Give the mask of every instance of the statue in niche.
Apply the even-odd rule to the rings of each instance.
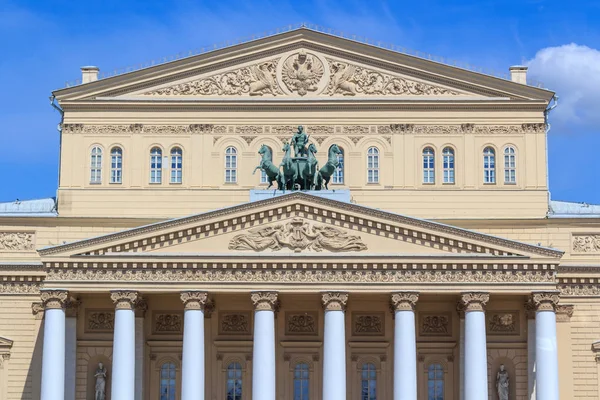
[[[496,382],[496,386],[499,400],[509,400],[509,380],[508,371],[505,370],[504,364],[502,364],[497,374]]]
[[[94,400],[106,400],[106,383],[107,371],[102,362],[100,362],[97,369],[96,369],[94,377],[95,377],[95,396]]]

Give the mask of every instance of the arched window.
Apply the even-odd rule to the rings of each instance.
[[[367,154],[367,169],[368,167],[367,183],[379,183],[379,152],[378,148],[374,147],[369,147]]]
[[[309,400],[309,366],[305,363],[297,363],[294,369],[294,389],[293,400]]]
[[[236,362],[233,362],[228,365],[227,370],[227,377],[226,400],[242,400],[242,369],[240,363]]]
[[[171,174],[170,183],[182,183],[182,149],[178,147],[174,147],[171,151]]]
[[[122,154],[123,153],[121,147],[113,147],[111,151],[111,172],[110,183],[122,183],[122,163],[123,159]]]
[[[455,162],[454,151],[451,147],[447,147],[443,149],[443,183],[450,184],[455,183]]]
[[[361,384],[361,400],[376,400],[377,398],[376,392],[377,380],[377,374],[374,363],[367,363],[362,365]]]
[[[495,150],[491,147],[486,147],[483,152],[484,170],[484,183],[491,184],[496,183],[495,168]]]
[[[260,183],[263,184],[267,184],[269,183],[267,175],[264,170],[261,169]],[[266,146],[269,150],[272,156],[273,152],[272,149],[270,146]],[[262,156],[259,156],[259,160],[262,161]],[[269,160],[272,161],[272,160],[273,159]]]
[[[344,152],[343,150],[340,146],[339,148],[341,152],[337,156],[337,158],[339,163],[338,166],[334,172],[332,178],[332,183],[335,184],[343,184],[344,182]]]
[[[427,371],[428,375],[427,379],[427,384],[428,400],[444,400],[444,373],[442,365],[438,364],[430,364]]]
[[[509,146],[504,149],[504,167],[505,177],[504,179],[506,184],[516,184],[516,152],[514,147]]]
[[[434,150],[430,147],[426,147],[423,151],[423,183],[428,184],[435,184],[435,154]]]
[[[235,147],[228,147],[225,152],[225,183],[237,183],[237,151]]]
[[[150,156],[150,183],[156,184],[160,184],[162,181],[162,151],[159,147],[155,147],[151,149]]]
[[[92,148],[91,152],[90,165],[90,183],[101,183],[102,179],[102,148],[96,146],[96,147]]]
[[[176,368],[174,363],[168,362],[162,365],[160,371],[160,400],[176,400]]]

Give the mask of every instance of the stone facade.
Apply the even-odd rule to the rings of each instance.
[[[64,112],[58,215],[0,216],[0,399],[33,400],[63,390],[65,400],[94,398],[94,373],[100,361],[107,367],[107,398],[157,399],[164,390],[218,400],[241,385],[242,399],[293,399],[296,374],[305,374],[305,394],[317,399],[345,391],[348,399],[360,398],[368,371],[378,399],[393,399],[396,388],[414,392],[413,398],[427,399],[431,373],[437,371],[444,399],[472,399],[474,393],[496,399],[495,378],[501,364],[510,376],[510,398],[531,400],[557,382],[561,398],[588,399],[600,396],[600,321],[598,317],[600,293],[600,213],[587,218],[551,218],[548,201],[544,114],[553,92],[454,68],[300,28],[277,37],[240,45],[244,52],[224,50],[211,57],[202,55],[155,67],[54,92]],[[350,190],[350,202],[335,201],[308,193],[292,193],[249,203],[249,190],[266,188],[254,170],[260,161],[257,151],[264,144],[272,148],[276,164],[284,156],[281,147],[300,123],[317,147],[320,166],[327,162],[327,148],[336,143],[343,151],[344,175],[329,188]],[[53,364],[46,341],[66,344],[63,366]],[[495,180],[487,182],[484,149],[495,151]],[[434,178],[424,180],[423,157],[425,149],[432,149]],[[185,381],[191,365],[205,371],[203,380]],[[513,148],[516,178],[512,181],[504,157]],[[548,354],[536,344],[554,337],[559,347]],[[160,150],[160,180],[150,160],[152,149]],[[64,383],[46,378],[58,369],[65,368]],[[121,167],[112,167],[115,148],[121,150]],[[235,148],[235,167],[227,167],[226,156]],[[450,175],[447,149],[453,150],[452,180]],[[226,180],[225,168],[235,169],[235,180]],[[533,373],[535,359],[549,361]],[[174,377],[161,386],[161,371]],[[416,356],[403,361],[398,349]],[[91,160],[93,148],[100,150],[102,158]],[[558,367],[557,380],[545,365]],[[181,150],[181,161],[173,161],[175,148]]]

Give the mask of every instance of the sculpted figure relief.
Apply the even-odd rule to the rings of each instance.
[[[317,86],[324,74],[324,65],[318,58],[308,54],[302,49],[298,54],[288,57],[284,62],[282,73],[282,80],[290,91],[295,92],[300,96],[304,96],[309,92],[313,92],[317,90]]]
[[[286,247],[297,252],[304,250],[313,250],[319,252],[323,250],[338,251],[360,251],[368,249],[359,236],[350,235],[340,229],[331,226],[321,225],[312,225],[300,218],[295,218],[288,223],[251,229],[246,233],[237,235],[230,241],[229,250],[251,250],[260,251],[268,249],[279,250]]]
[[[107,371],[103,364],[104,363],[99,363],[94,376],[96,381],[95,382],[95,396],[94,400],[106,400],[106,385]]]
[[[496,382],[496,386],[499,400],[509,400],[509,380],[508,371],[505,370],[505,366],[502,364],[497,374]]]

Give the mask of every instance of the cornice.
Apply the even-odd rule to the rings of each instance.
[[[559,258],[563,255],[562,251],[527,244],[471,231],[438,223],[387,212],[349,203],[340,202],[299,192],[293,193],[264,200],[257,201],[195,215],[158,223],[103,236],[39,250],[40,255],[47,256],[61,252],[76,250],[101,244],[179,227],[183,225],[203,222],[221,217],[227,217],[233,214],[274,206],[284,203],[292,203],[285,206],[290,209],[317,214],[321,214],[329,218],[335,216],[340,219],[344,211],[389,221],[389,223],[398,223],[434,231],[436,235],[449,234],[465,239],[479,241],[490,244],[549,257]],[[342,222],[346,223],[359,217],[349,217],[345,215]],[[374,222],[384,229],[392,229],[384,223]],[[318,206],[330,207],[335,210],[318,209]],[[263,209],[263,213],[270,213]],[[301,203],[306,200],[306,204]],[[241,215],[238,219],[242,219]]]

